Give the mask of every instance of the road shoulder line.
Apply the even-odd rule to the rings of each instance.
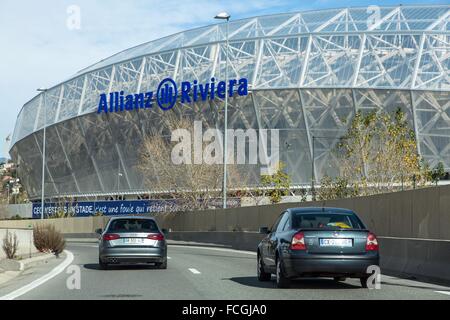
[[[71,264],[74,258],[73,253],[65,249],[66,257],[64,261],[53,269],[48,273],[35,280],[28,284],[10,293],[0,297],[0,300],[13,300],[23,295],[45,283],[51,279],[58,275],[65,270],[67,266]]]

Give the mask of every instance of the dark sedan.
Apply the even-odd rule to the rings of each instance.
[[[369,266],[379,266],[379,248],[376,236],[370,232],[356,214],[350,210],[338,208],[320,208],[306,207],[288,209],[279,216],[270,231],[267,227],[262,227],[260,231],[266,235],[259,245],[257,251],[257,273],[259,281],[267,281],[271,280],[271,274],[275,274],[277,286],[281,288],[288,287],[291,279],[302,277],[332,277],[336,281],[344,281],[346,277],[355,278],[360,278],[362,287],[367,287],[367,282],[370,275],[367,270]]]

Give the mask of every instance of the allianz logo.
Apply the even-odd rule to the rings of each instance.
[[[209,83],[200,83],[196,80],[191,82],[187,81],[181,82],[180,91],[174,79],[166,78],[159,83],[155,96],[154,91],[131,94],[127,94],[123,91],[110,92],[109,94],[104,93],[100,94],[97,113],[119,112],[153,108],[155,100],[160,108],[165,111],[172,109],[178,100],[181,103],[191,103],[201,101],[213,100],[217,98],[221,99],[225,99],[226,89],[228,89],[228,97],[233,97],[233,95],[244,96],[248,95],[248,78],[232,79],[228,80],[228,88],[225,81],[216,82],[215,78],[211,78]]]

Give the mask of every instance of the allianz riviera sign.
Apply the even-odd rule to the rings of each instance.
[[[173,108],[177,101],[184,103],[192,103],[200,101],[214,100],[216,97],[224,100],[226,92],[226,81],[215,82],[215,78],[211,78],[209,83],[200,83],[196,80],[191,82],[187,81],[181,82],[179,91],[175,81],[170,78],[165,78],[159,84],[155,95],[154,91],[131,94],[127,94],[123,91],[111,92],[108,94],[104,93],[100,95],[97,113],[120,112],[152,108],[155,101],[160,108],[165,111]],[[236,93],[240,96],[244,96],[248,95],[248,82],[247,78],[241,78],[239,79],[230,79],[228,82],[228,94],[230,98]]]

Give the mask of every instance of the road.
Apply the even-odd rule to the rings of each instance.
[[[98,262],[97,243],[71,243],[67,248],[74,257],[69,268],[31,290],[17,297],[17,299],[146,299],[192,299],[196,300],[215,299],[365,299],[450,299],[450,288],[414,281],[385,276],[382,276],[381,290],[362,289],[357,279],[348,279],[342,283],[335,283],[330,279],[307,279],[295,281],[289,289],[277,289],[274,282],[259,282],[256,278],[255,253],[220,248],[168,245],[168,270],[160,270],[150,266],[113,267],[106,271],[98,270]],[[0,287],[0,298],[44,276],[52,269],[64,261],[64,256],[26,271],[14,281]],[[76,270],[79,266],[80,274],[80,289],[67,289],[68,278],[73,274],[68,274],[66,270]]]

